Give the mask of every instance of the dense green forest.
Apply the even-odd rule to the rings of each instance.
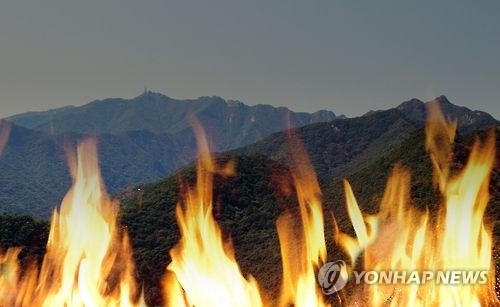
[[[0,214],[0,251],[2,252],[11,247],[21,247],[22,250],[19,256],[22,262],[26,264],[35,261],[40,262],[45,252],[45,246],[47,242],[49,230],[49,223],[41,220],[37,220],[30,216],[22,215],[10,215]]]

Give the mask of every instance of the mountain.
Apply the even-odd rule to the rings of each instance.
[[[218,97],[203,97],[193,100],[178,101],[157,93],[147,92],[133,99],[109,99],[93,102],[80,107],[69,107],[43,112],[22,114],[9,118],[14,124],[4,152],[0,157],[0,212],[27,214],[46,219],[65,194],[70,185],[65,152],[65,148],[74,148],[78,141],[90,135],[98,138],[100,163],[104,180],[109,192],[113,194],[134,186],[158,180],[193,161],[196,155],[195,139],[188,114],[196,114],[207,131],[212,148],[219,151],[233,149],[233,154],[254,155],[265,155],[281,163],[287,163],[287,140],[290,133],[299,135],[303,140],[321,180],[339,179],[354,173],[371,164],[422,125],[426,104],[412,99],[391,110],[373,112],[357,118],[336,118],[333,112],[321,111],[312,114],[304,113],[295,113],[285,108],[276,108],[268,105],[248,106],[236,101],[226,101]],[[499,123],[488,114],[453,105],[442,97],[438,99],[451,116],[458,116],[469,129],[483,128]],[[303,126],[282,132],[276,132],[286,127]],[[246,145],[238,150],[233,148]]]
[[[95,101],[81,107],[67,107],[41,112],[24,113],[8,118],[14,125],[3,154],[0,158],[0,194],[0,212],[29,214],[41,218],[48,218],[52,210],[60,201],[70,185],[65,153],[65,148],[74,148],[77,141],[90,136],[98,137],[100,164],[105,183],[111,194],[135,185],[159,180],[191,162],[196,156],[195,139],[189,115],[195,114],[209,134],[212,149],[225,150],[252,143],[288,126],[293,127],[334,119],[335,113],[328,111],[319,111],[311,114],[293,112],[286,108],[267,105],[248,106],[238,101],[226,101],[219,97],[203,97],[193,100],[175,100],[161,94],[148,91],[133,99],[108,99]]]
[[[282,272],[275,223],[278,216],[284,209],[293,210],[297,206],[288,166],[290,151],[294,149],[292,136],[301,138],[318,174],[323,193],[326,236],[330,259],[342,259],[338,248],[333,248],[333,230],[332,211],[341,230],[352,233],[352,228],[346,213],[341,182],[344,177],[349,179],[363,212],[372,213],[376,211],[390,170],[397,161],[410,169],[413,177],[411,193],[415,203],[434,212],[438,197],[431,183],[431,164],[424,147],[422,102],[410,101],[390,110],[373,112],[357,118],[337,119],[323,123],[317,123],[272,134],[260,141],[218,156],[219,162],[227,162],[230,158],[236,162],[236,174],[230,178],[216,177],[214,181],[214,216],[221,226],[225,238],[231,238],[237,260],[245,274],[253,274],[267,294],[277,293]],[[124,191],[115,196],[122,200],[121,221],[130,234],[139,277],[144,284],[147,301],[151,306],[161,302],[158,283],[169,260],[168,252],[178,240],[179,233],[175,219],[175,206],[179,200],[182,182],[192,183],[195,176],[194,166],[190,165],[161,180]],[[11,174],[0,186],[0,195],[6,197],[13,193],[23,195],[25,189],[34,188],[33,196],[43,186],[48,196],[34,197],[33,206],[37,206],[52,194],[55,200],[58,193],[51,193],[70,183],[64,161],[64,147],[85,136],[82,131],[48,134],[40,123],[34,130],[13,125],[11,137],[0,160],[0,176]],[[178,139],[174,133],[146,130],[103,132],[99,137],[101,165],[106,184],[114,189],[143,175],[147,183],[161,172],[172,173],[175,167],[169,168],[169,154],[178,153],[174,160],[186,163],[194,157],[192,136]],[[499,150],[490,188],[493,197],[487,213],[488,220],[498,221],[500,198],[500,162]],[[466,159],[473,137],[462,132],[457,135],[456,156],[456,167],[461,167]],[[492,125],[497,125],[497,148],[500,148],[500,131],[496,120],[483,116],[484,120],[470,120],[464,123],[483,130]],[[1,190],[9,180],[32,180],[23,185],[11,184],[9,191]],[[474,111],[451,105],[449,109],[457,115]],[[494,228],[496,238],[500,236],[500,227]],[[191,157],[182,149],[191,150]],[[474,132],[481,136],[485,131]],[[49,158],[53,164],[47,164]]]
[[[235,160],[238,167],[234,178],[216,180],[214,184],[214,214],[222,228],[225,236],[230,237],[234,245],[237,260],[245,274],[252,274],[267,294],[277,293],[281,280],[279,246],[275,227],[276,219],[284,209],[297,206],[288,166],[290,151],[294,150],[294,138],[298,136],[302,140],[320,180],[324,200],[325,234],[330,259],[342,259],[339,250],[332,241],[334,228],[331,216],[332,211],[339,228],[352,234],[352,228],[345,206],[342,179],[348,178],[364,213],[376,213],[391,168],[398,162],[409,168],[413,176],[411,191],[412,198],[421,207],[436,212],[439,195],[432,185],[432,167],[424,146],[425,135],[422,121],[407,115],[397,108],[350,119],[338,119],[325,123],[318,123],[273,134],[259,142],[229,152],[229,157]],[[175,219],[175,206],[179,200],[179,187],[184,180],[192,182],[194,177],[194,167],[192,166],[158,183],[141,187],[141,191],[123,196],[124,202],[122,221],[130,232],[140,277],[145,283],[146,298],[153,304],[159,304],[161,299],[156,286],[170,260],[168,252],[175,244],[179,237]],[[491,188],[495,193],[487,214],[492,221],[500,219],[500,161],[495,168]],[[456,165],[463,165],[472,141],[472,136],[464,137],[458,134],[456,150],[459,159]],[[495,120],[484,123],[476,123],[477,127],[486,128],[494,124]],[[495,227],[495,236],[500,238],[500,227]],[[497,142],[500,147],[500,134],[497,134]],[[497,259],[500,251],[495,251]]]
[[[425,103],[413,98],[392,109],[369,112],[361,117],[337,119],[329,122],[313,124],[287,131],[273,134],[263,140],[235,150],[235,154],[262,154],[284,163],[288,161],[287,150],[289,134],[297,134],[302,140],[311,157],[312,162],[320,178],[343,178],[371,164],[393,148],[395,144],[408,137],[416,130],[424,126],[427,114],[426,107],[430,102]],[[472,111],[464,107],[457,106],[448,101],[444,95],[435,99],[441,107],[446,117],[457,119],[459,132],[464,133],[497,126],[500,122],[487,113],[479,111]]]
[[[332,111],[318,111],[312,114],[300,112],[294,112],[284,107],[274,107],[270,105],[248,106],[239,101],[225,100],[219,97],[202,97],[192,100],[177,100],[158,93],[147,91],[141,95],[130,100],[117,98],[94,101],[81,107],[67,107],[44,112],[33,112],[16,115],[6,119],[17,125],[32,129],[54,134],[73,132],[85,134],[101,134],[105,133],[118,135],[130,131],[148,131],[154,133],[165,133],[183,138],[190,137],[192,133],[191,124],[189,118],[190,113],[196,115],[203,124],[209,135],[214,148],[221,151],[235,148],[255,142],[270,134],[281,130],[288,126],[295,127],[318,122],[328,121],[337,118]]]
[[[249,155],[258,154],[266,155],[282,163],[289,163],[289,134],[296,134],[303,142],[307,151],[310,155],[313,165],[320,178],[332,177],[341,178],[370,164],[386,152],[390,150],[392,146],[407,137],[420,126],[418,122],[412,121],[396,108],[385,111],[380,111],[357,118],[334,120],[330,122],[310,125],[288,131],[273,134],[263,140],[236,150],[232,153]]]
[[[496,120],[489,114],[485,112],[476,110],[471,110],[465,107],[454,105],[448,100],[446,96],[442,95],[429,102],[423,102],[415,98],[402,103],[396,108],[412,120],[423,123],[426,119],[427,113],[426,105],[432,102],[437,102],[444,114],[445,114],[450,118],[457,120],[459,131],[464,132],[469,132],[500,124],[500,121]]]
[[[73,133],[52,136],[43,132],[12,125],[9,139],[3,152],[0,156],[0,207],[2,212],[27,214],[41,218],[47,219],[55,206],[59,204],[71,184],[67,160],[66,149],[74,150],[78,141],[89,136]],[[110,193],[115,193],[135,184],[154,181],[164,177],[179,168],[191,162],[194,154],[191,150],[187,157],[185,151],[180,142],[175,141],[167,134],[155,134],[148,131],[130,131],[120,135],[102,134],[98,137],[98,146],[101,171],[107,188]]]

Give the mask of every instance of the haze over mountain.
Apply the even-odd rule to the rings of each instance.
[[[66,151],[76,149],[76,143],[88,136],[83,134],[69,133],[53,136],[45,133],[13,125],[11,129],[10,138],[0,158],[0,212],[9,212],[22,213],[44,218],[48,218],[53,208],[60,203],[71,183],[67,161]],[[165,176],[174,170],[190,162],[194,153],[188,158],[182,150],[167,134],[156,134],[146,131],[130,131],[121,135],[103,134],[98,136],[100,166],[108,191],[114,193],[121,190],[134,183],[154,181]]]
[[[321,110],[313,113],[294,112],[284,107],[274,107],[270,105],[263,105],[249,106],[239,101],[225,100],[219,97],[202,97],[192,100],[176,100],[159,93],[146,91],[141,95],[132,99],[113,98],[94,101],[81,107],[66,107],[43,112],[33,112],[16,115],[6,119],[20,126],[53,134],[72,132],[87,134],[121,134],[128,131],[145,130],[154,133],[165,133],[178,136],[186,136],[193,135],[189,118],[190,113],[196,116],[200,119],[212,141],[215,150],[221,151],[236,148],[259,140],[271,133],[276,132],[288,127],[296,127],[318,122],[328,121],[337,118],[334,112]]]
[[[238,101],[226,101],[219,97],[202,97],[192,100],[179,101],[157,93],[146,92],[133,99],[108,99],[95,101],[80,107],[69,107],[41,112],[20,114],[7,119],[14,123],[10,137],[0,161],[0,212],[23,213],[46,218],[64,195],[70,184],[65,151],[75,147],[77,141],[88,136],[98,136],[100,164],[105,183],[111,194],[133,186],[161,179],[191,162],[196,156],[195,138],[191,127],[190,114],[196,115],[206,130],[213,150],[220,151],[233,149],[235,154],[265,155],[282,163],[286,162],[287,133],[269,134],[288,128],[303,127],[295,130],[303,140],[320,178],[342,178],[369,165],[416,129],[422,127],[425,116],[425,103],[414,99],[404,103],[391,110],[371,112],[361,117],[349,119],[337,118],[331,111],[319,111],[311,114],[293,112],[286,108],[267,105],[248,106]],[[467,131],[485,128],[499,123],[488,114],[453,105],[443,95],[438,100],[449,117],[458,117],[460,129]]]
[[[11,212],[24,213],[46,218],[64,195],[70,184],[70,179],[66,165],[65,148],[74,148],[77,141],[90,135],[98,137],[101,168],[109,192],[114,193],[133,185],[160,179],[192,161],[196,154],[195,140],[189,117],[195,115],[207,131],[213,150],[231,149],[257,141],[274,132],[290,127],[296,127],[337,118],[332,111],[319,111],[311,114],[293,112],[286,108],[267,105],[248,106],[239,101],[226,101],[219,97],[203,97],[193,100],[178,101],[158,93],[146,92],[134,99],[108,99],[96,101],[80,107],[69,107],[41,112],[19,114],[7,119],[14,123],[10,137],[0,161],[0,192],[0,212]]]

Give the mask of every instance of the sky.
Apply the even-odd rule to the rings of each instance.
[[[0,118],[23,112],[44,110],[69,105],[82,105],[94,100],[114,97],[131,98],[139,95],[146,88],[180,100],[213,95],[245,102],[250,105],[265,104],[288,107],[295,111],[313,111],[325,109],[349,116],[359,116],[370,110],[387,109],[414,97],[425,101],[445,94],[453,103],[488,112],[500,120],[500,1],[260,1],[242,1],[90,0],[81,1],[63,0],[2,0],[0,7]]]

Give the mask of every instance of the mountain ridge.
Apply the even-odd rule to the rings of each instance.
[[[98,137],[100,165],[104,180],[109,192],[113,194],[138,185],[156,181],[191,163],[196,156],[196,140],[189,121],[184,118],[188,116],[188,111],[184,110],[171,114],[165,121],[175,118],[170,124],[169,131],[159,132],[153,129],[156,123],[142,122],[136,123],[124,114],[138,115],[129,110],[117,116],[123,119],[127,117],[130,125],[122,126],[113,133],[105,129],[94,133],[82,129],[57,131],[57,127],[47,123],[39,125],[42,120],[37,117],[31,118],[32,124],[38,125],[40,129],[26,128],[13,123],[11,136],[0,159],[0,194],[0,212],[32,214],[38,217],[47,218],[69,188],[70,180],[66,164],[64,148],[73,148],[78,141],[89,136]],[[275,108],[269,105],[258,106],[253,112],[246,112],[251,108],[238,101],[207,96],[187,101],[197,107],[193,109],[206,131],[212,151],[224,152],[229,150],[239,154],[264,154],[280,162],[286,162],[286,138],[289,133],[298,133],[303,140],[320,178],[332,176],[338,179],[357,171],[373,162],[398,142],[423,125],[419,111],[425,103],[418,101],[404,102],[395,108],[376,112],[359,117],[329,119],[333,113],[294,114],[284,107]],[[105,123],[116,106],[122,104],[123,99],[110,99],[109,110],[102,109],[96,119],[83,114],[88,128],[95,121]],[[166,96],[149,92],[132,101],[141,108],[146,105],[154,108],[156,104],[161,103]],[[77,113],[107,104],[97,100],[82,108],[72,107],[49,111],[45,116],[58,115],[67,112],[83,117]],[[490,116],[483,116],[478,120],[465,122],[467,129],[482,129],[499,123]],[[454,106],[450,102],[447,109],[470,117],[475,115],[467,108]],[[64,122],[78,126],[78,122],[70,118]],[[216,106],[223,107],[232,112],[224,113]],[[319,121],[308,125],[301,125],[301,122]],[[231,118],[231,114],[235,125],[226,125]],[[29,122],[28,118],[16,117]]]
[[[284,107],[276,108],[269,105],[250,107],[236,101],[228,102],[219,97],[201,97],[197,99],[175,102],[161,94],[146,92],[131,100],[119,99],[97,100],[81,107],[67,107],[39,113],[28,113],[12,117],[13,122],[10,137],[0,158],[0,189],[0,212],[29,214],[46,219],[59,203],[71,183],[66,163],[65,148],[73,149],[79,140],[89,137],[97,137],[101,171],[108,191],[113,194],[129,187],[158,180],[193,161],[196,156],[196,141],[189,117],[192,112],[197,116],[207,132],[211,147],[215,150],[225,150],[252,143],[286,127],[288,122],[292,126],[299,126],[307,123],[330,119],[335,116],[333,112],[295,113]],[[167,104],[172,108],[159,112]]]
[[[427,106],[431,103],[437,103],[443,112],[448,118],[457,120],[458,127],[459,131],[467,133],[481,128],[482,127],[496,125],[500,124],[500,121],[495,118],[490,114],[486,112],[478,110],[472,110],[468,107],[456,105],[449,101],[445,95],[440,95],[433,99],[425,102],[419,99],[414,98],[404,101],[394,108],[400,111],[408,117],[408,118],[420,123],[425,123],[427,116]],[[388,110],[371,110],[361,116],[366,116],[377,112],[386,111]]]
[[[6,118],[14,123],[29,128],[55,134],[65,133],[69,131],[89,134],[100,133],[118,134],[133,130],[149,130],[156,133],[168,133],[172,134],[181,133],[191,127],[188,118],[191,113],[210,122],[219,132],[229,133],[228,139],[232,137],[231,132],[237,127],[246,127],[246,137],[242,137],[232,145],[225,141],[217,147],[224,150],[237,147],[255,141],[252,137],[264,133],[279,131],[289,123],[293,127],[336,118],[335,112],[320,110],[313,113],[299,112],[294,112],[285,107],[276,107],[265,104],[250,106],[235,100],[226,100],[217,96],[202,96],[196,99],[177,100],[161,94],[148,91],[132,99],[112,98],[101,100],[95,100],[85,105],[77,107],[67,107],[46,112],[26,113],[16,115]],[[264,129],[263,133],[258,129]]]
[[[452,119],[456,119],[457,121],[459,130],[463,132],[470,132],[485,124],[492,123],[500,124],[500,122],[488,113],[478,110],[472,110],[466,107],[456,105],[450,102],[445,95],[440,95],[434,99],[426,102],[413,98],[400,104],[396,108],[412,119],[422,123],[426,121],[427,115],[427,106],[431,103],[437,103],[443,112],[447,116]]]

